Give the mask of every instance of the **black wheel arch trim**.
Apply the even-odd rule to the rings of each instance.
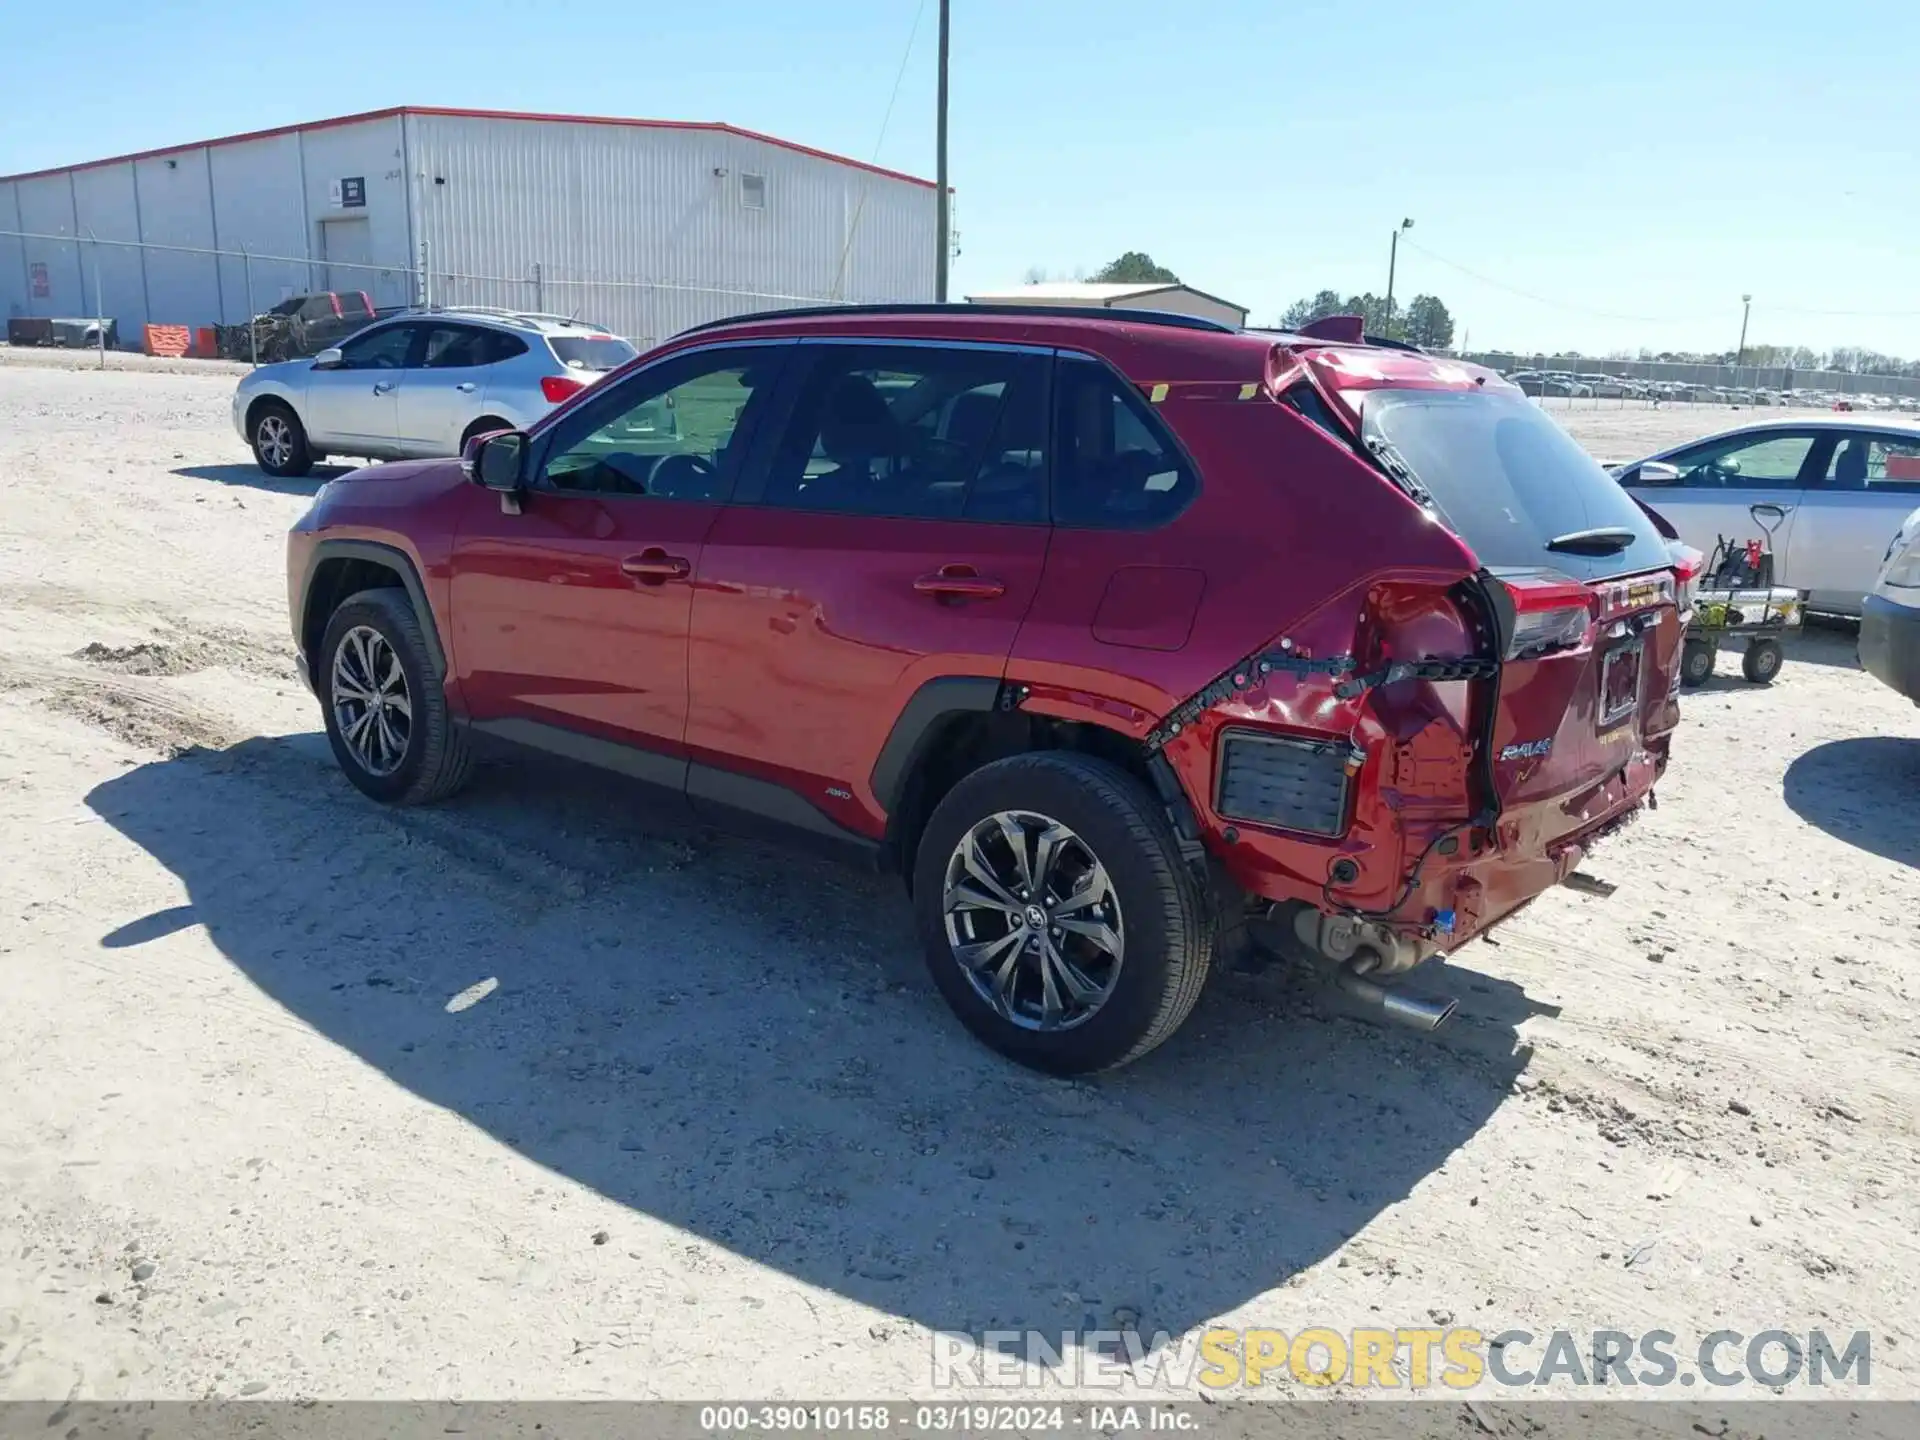
[[[360,560],[380,565],[398,574],[421,626],[436,679],[445,681],[448,667],[434,612],[427,598],[422,580],[411,557],[398,547],[370,541],[342,539],[331,539],[318,542],[309,558],[300,586],[296,640],[306,635],[313,580],[324,563],[333,560]],[[311,667],[314,658],[309,656],[304,658]]]
[[[998,677],[951,675],[927,680],[917,689],[902,708],[870,771],[869,785],[883,812],[891,816],[905,793],[907,784],[927,753],[942,724],[954,715],[991,713],[998,707],[1003,681]]]

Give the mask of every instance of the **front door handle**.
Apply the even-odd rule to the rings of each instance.
[[[645,584],[660,585],[671,579],[682,579],[690,575],[691,565],[686,558],[670,555],[661,547],[650,547],[639,554],[627,557],[620,563],[623,573]]]
[[[962,564],[948,564],[936,572],[918,577],[913,583],[914,592],[951,603],[972,600],[1000,598],[1007,591],[1004,582],[977,574],[973,567]]]
[[[390,382],[381,381],[374,384],[372,388],[372,393],[376,395],[384,395],[389,393],[396,387]]]
[[[455,386],[457,391],[464,393],[471,393],[475,391],[477,387],[473,382],[461,382]]]

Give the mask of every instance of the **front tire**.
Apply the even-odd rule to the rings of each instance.
[[[312,468],[314,460],[303,425],[291,409],[278,401],[260,406],[253,417],[250,427],[250,441],[258,465],[265,473],[278,478],[295,478],[306,475]]]
[[[1059,1076],[1084,1074],[1128,1064],[1164,1042],[1190,1014],[1209,971],[1213,938],[1202,888],[1175,841],[1162,807],[1148,787],[1116,765],[1077,753],[1043,752],[1006,758],[967,775],[943,799],[926,824],[915,859],[915,915],[931,977],[959,1018],[978,1039],[1021,1064]]]
[[[465,732],[453,723],[439,678],[435,675],[420,620],[403,590],[375,588],[351,595],[329,619],[316,666],[316,687],[336,761],[355,786],[373,799],[403,806],[445,799],[464,785],[471,771],[472,754]]]

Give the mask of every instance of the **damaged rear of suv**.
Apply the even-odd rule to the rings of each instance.
[[[407,804],[451,793],[481,738],[530,744],[652,783],[704,820],[795,832],[903,874],[934,982],[974,1034],[1025,1065],[1075,1074],[1127,1063],[1165,1040],[1188,1015],[1218,954],[1249,944],[1314,966],[1389,1017],[1430,1029],[1451,1007],[1391,988],[1411,968],[1482,933],[1573,872],[1595,841],[1636,814],[1668,763],[1684,605],[1700,557],[1682,548],[1528,398],[1493,373],[1379,343],[1331,321],[1300,335],[1242,331],[1187,317],[967,306],[898,306],[749,316],[684,333],[531,427],[475,440],[461,463],[381,466],[333,481],[289,538],[294,628],[341,767],[369,796]],[[672,435],[633,421],[666,405],[681,418]]]

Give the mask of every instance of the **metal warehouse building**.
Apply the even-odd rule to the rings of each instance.
[[[933,183],[726,125],[400,107],[0,179],[0,309],[10,316],[94,316],[96,301],[129,340],[147,323],[196,327],[238,322],[296,293],[366,290],[379,307],[431,301],[580,314],[644,345],[702,321],[755,308],[832,301],[931,300],[934,282],[936,194]]]

